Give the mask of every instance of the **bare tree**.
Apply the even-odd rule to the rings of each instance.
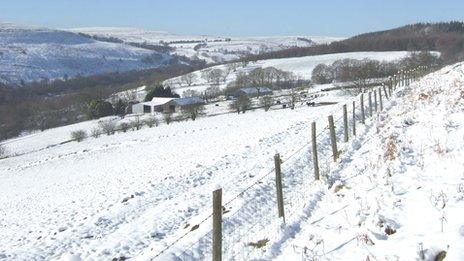
[[[182,94],[182,96],[186,98],[191,97],[199,97],[201,96],[200,92],[196,91],[197,90],[187,89],[189,90],[185,90]]]
[[[204,114],[205,108],[203,105],[189,105],[191,106],[186,106],[182,108],[182,114],[186,117],[190,117],[193,121],[200,115]]]
[[[288,100],[290,108],[293,110],[300,97],[299,96],[299,90],[300,92],[301,88],[296,86],[291,86],[289,89],[289,93]]]
[[[217,68],[210,70],[208,74],[208,81],[213,83],[214,84],[219,85],[220,83],[224,78],[223,76],[224,74],[223,70],[219,69],[220,68]]]
[[[262,107],[263,106],[265,111],[268,111],[273,104],[274,104],[274,100],[272,96],[268,95],[265,96],[260,99],[260,103]]]
[[[248,74],[248,76],[253,85],[256,87],[264,86],[266,83],[266,73],[263,68],[259,68],[255,69]]]
[[[361,92],[365,92],[366,89],[374,80],[377,69],[379,67],[379,63],[380,62],[371,60],[365,59],[354,69],[354,81],[355,85],[359,88]]]
[[[146,120],[145,118],[144,122],[149,128],[152,128],[154,126],[158,126],[159,122],[157,118],[154,116],[153,115],[149,116]]]
[[[239,95],[235,100],[230,103],[230,108],[233,110],[237,111],[237,113],[243,112],[244,114],[251,106],[251,101],[248,96],[244,95]]]
[[[136,90],[127,90],[123,92],[122,93],[121,98],[123,102],[127,104],[132,102],[136,102],[137,100],[137,95]]]
[[[234,72],[238,71],[237,70],[240,66],[241,65],[237,62],[233,62],[235,63],[229,63],[225,66],[227,67],[229,71]]]
[[[190,74],[186,74],[182,76],[181,76],[180,80],[185,84],[189,86],[191,86],[196,79],[197,78],[196,74],[192,73],[188,73]]]
[[[136,115],[138,116],[135,116],[133,120],[130,123],[132,130],[138,130],[142,128],[143,123],[140,118],[140,116]]]
[[[312,74],[312,81],[319,84],[324,84],[331,83],[334,79],[333,71],[331,67],[329,65],[323,64],[319,64],[313,69]]]
[[[204,98],[207,100],[213,99],[218,97],[219,96],[223,93],[219,87],[217,86],[211,86],[207,88],[204,93]]]
[[[201,79],[202,77],[205,81],[210,82],[210,73],[211,69],[209,68],[202,70],[201,73]]]
[[[111,135],[115,133],[116,127],[116,121],[112,120],[102,120],[104,121],[100,121],[98,124],[103,133],[108,134],[106,135]]]

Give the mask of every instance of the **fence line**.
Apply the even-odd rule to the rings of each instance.
[[[217,192],[214,197],[215,214],[214,225],[216,236],[212,235],[212,231],[208,231],[196,241],[188,246],[181,254],[181,260],[204,259],[211,254],[214,261],[226,257],[235,258],[240,254],[244,257],[248,257],[256,251],[265,251],[268,238],[262,235],[262,229],[255,231],[256,227],[268,228],[266,236],[272,233],[278,233],[283,221],[285,224],[285,212],[293,214],[302,209],[300,204],[305,204],[301,192],[305,195],[309,192],[308,187],[318,180],[319,174],[319,166],[330,166],[330,157],[337,163],[340,152],[337,147],[336,142],[343,139],[345,143],[349,141],[350,132],[354,138],[356,134],[356,121],[361,118],[361,122],[365,124],[366,115],[364,110],[369,109],[368,117],[372,118],[376,114],[372,112],[382,113],[384,102],[392,99],[394,90],[399,87],[408,86],[412,81],[429,72],[434,68],[420,66],[416,69],[408,71],[401,71],[389,78],[377,89],[373,88],[374,96],[374,107],[372,101],[372,92],[368,92],[368,107],[365,106],[363,92],[341,106],[343,114],[335,120],[332,112],[327,123],[316,136],[315,122],[311,123],[311,133],[307,133],[310,140],[299,147],[282,160],[279,154],[275,155],[274,167],[261,176],[225,203],[221,202],[222,210],[220,217],[221,226],[218,225]],[[313,176],[299,168],[288,170],[296,173],[292,176],[284,176],[281,167],[286,163],[296,159],[305,148],[308,148],[308,157],[293,164],[300,164],[304,168],[312,168]],[[195,230],[191,229],[178,238],[153,257],[159,257],[188,235]],[[226,207],[237,201],[240,207],[230,214]],[[322,139],[317,145],[317,139],[323,135],[327,135],[326,130],[330,130],[330,138]],[[352,117],[348,117],[347,106],[352,103]],[[201,221],[198,225],[203,224],[212,217],[213,213]],[[309,166],[305,159],[313,159],[313,166]],[[360,101],[360,107],[357,114],[356,100]],[[249,240],[254,238],[263,238],[255,243]],[[238,202],[245,195],[249,196],[246,200]],[[218,227],[220,227],[221,236],[216,235]],[[275,173],[275,180],[271,179],[271,173]],[[322,176],[330,170],[322,170]],[[289,195],[293,194],[301,195],[293,198]],[[301,191],[295,190],[297,186],[302,187]],[[257,211],[262,211],[261,215],[255,215]],[[377,101],[381,107],[377,111]],[[348,129],[352,125],[352,134]],[[275,226],[268,227],[275,222]],[[327,153],[332,150],[332,155]],[[320,156],[313,153],[321,153]],[[228,216],[223,220],[224,215]],[[339,127],[341,122],[343,127]],[[323,165],[319,162],[327,163]],[[307,178],[315,177],[311,180]]]

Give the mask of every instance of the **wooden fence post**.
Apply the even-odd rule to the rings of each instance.
[[[385,85],[382,85],[382,89],[383,89],[385,95],[385,99],[388,100],[390,97],[388,95]]]
[[[389,78],[389,83],[388,87],[389,95],[391,96],[392,91],[393,87],[393,81],[391,76],[389,76],[388,80]]]
[[[391,97],[392,91],[392,82],[390,77],[390,81],[387,90],[388,88],[388,93],[389,97]]]
[[[353,101],[352,104],[353,108],[352,111],[353,121],[352,119],[353,127],[353,136],[356,136],[356,110],[355,101]]]
[[[408,81],[408,87],[411,83],[411,72],[409,69],[407,73]]]
[[[343,106],[343,114],[344,130],[344,142],[348,142],[349,140],[349,134],[348,123],[348,119],[347,106],[345,103]]]
[[[314,176],[315,180],[319,180],[320,178],[319,168],[318,163],[317,146],[316,135],[316,122],[312,122],[311,124],[312,148],[313,163],[314,169]]]
[[[335,129],[333,116],[331,114],[329,117],[328,115],[329,126],[331,143],[332,147],[333,155],[334,162],[336,162],[338,158],[338,150],[336,142],[336,134]]]
[[[401,71],[401,85],[402,87],[405,86],[405,78],[404,71]]]
[[[218,189],[214,191],[213,192],[213,257],[213,261],[221,261],[222,259],[222,203],[222,189]]]
[[[378,106],[377,95],[377,90],[374,90],[374,104],[375,112],[379,111],[378,110]]]
[[[281,163],[282,163],[279,153],[274,156],[275,167],[276,181],[276,192],[277,196],[278,212],[278,218],[282,217],[285,224],[284,204],[283,199],[282,179],[281,168]]]
[[[373,111],[372,96],[372,92],[370,92],[369,91],[368,96],[369,109],[370,117],[374,116],[373,115]]]
[[[382,91],[380,87],[379,87],[378,91],[379,89],[378,95],[379,93],[379,104],[380,108],[379,106],[380,111],[383,111],[383,106],[382,95]]]
[[[361,120],[364,125],[365,123],[365,115],[364,100],[364,93],[361,93],[360,99],[361,113]]]

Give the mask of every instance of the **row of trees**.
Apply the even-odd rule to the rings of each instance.
[[[365,59],[361,60],[351,59],[346,59],[338,60],[329,65],[324,64],[320,64],[315,67],[312,73],[312,82],[319,84],[323,84],[335,82],[352,82],[357,86],[362,88],[366,87],[379,78],[383,78],[392,75],[401,69],[405,70],[415,68],[422,65],[439,65],[441,62],[440,58],[428,52],[415,52],[410,54],[410,56],[395,62],[380,62],[375,60]]]

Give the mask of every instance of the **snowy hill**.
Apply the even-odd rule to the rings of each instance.
[[[395,92],[393,101],[385,103],[385,111],[378,116],[369,118],[365,127],[358,125],[358,138],[348,145],[339,147],[344,152],[339,166],[331,165],[330,153],[321,155],[321,163],[333,179],[327,183],[313,183],[309,149],[296,149],[309,142],[310,122],[317,121],[318,126],[325,126],[328,113],[340,113],[340,106],[310,107],[302,106],[292,110],[260,111],[224,115],[123,133],[56,145],[73,130],[83,129],[88,131],[98,123],[91,121],[54,129],[4,142],[9,152],[24,152],[24,155],[0,160],[0,258],[20,260],[55,259],[66,256],[79,260],[125,258],[150,259],[181,235],[192,230],[193,224],[202,224],[178,245],[168,251],[164,257],[185,257],[190,260],[203,258],[194,243],[210,229],[210,220],[203,224],[202,220],[210,214],[211,192],[220,185],[224,191],[224,203],[234,198],[224,215],[227,226],[239,225],[235,235],[225,237],[224,250],[231,257],[242,258],[242,252],[251,247],[246,240],[267,236],[269,246],[254,252],[252,257],[268,259],[308,258],[315,257],[322,260],[371,259],[417,259],[417,245],[421,244],[427,258],[442,250],[447,251],[449,260],[463,260],[464,224],[461,219],[464,209],[463,178],[464,136],[464,64],[457,64],[428,76],[418,83]],[[282,229],[279,223],[272,222],[269,226],[255,226],[255,221],[266,222],[267,216],[275,217],[275,183],[271,175],[266,179],[262,178],[273,164],[272,158],[277,151],[284,157],[285,202],[288,213],[287,226]],[[440,192],[446,193],[446,206],[437,209],[433,202],[440,202]],[[328,138],[326,130],[320,128],[317,135],[323,135],[326,147]],[[259,208],[247,208],[250,197]],[[387,225],[395,230],[395,234],[385,235]],[[441,233],[440,221],[442,215],[447,216]],[[392,143],[396,149],[385,155]],[[246,188],[248,192],[235,199]],[[251,183],[259,185],[250,188]]]
[[[239,66],[236,70],[231,72],[224,81],[220,83],[219,88],[224,89],[230,82],[234,81],[239,73],[246,73],[258,68],[274,67],[278,69],[294,73],[297,76],[302,79],[309,80],[311,79],[313,69],[319,64],[331,64],[337,60],[344,59],[356,59],[360,60],[365,59],[369,59],[389,62],[399,60],[408,56],[410,52],[404,51],[393,51],[389,52],[362,52],[342,53],[289,58],[260,60],[250,63],[245,66]],[[212,85],[200,76],[205,70],[218,69],[226,71],[227,64],[224,65],[218,65],[190,73],[195,75],[193,83],[189,86],[182,82],[181,77],[183,76],[176,77],[165,81],[171,88],[181,95],[185,90],[193,90],[201,92]]]
[[[319,197],[315,202],[304,207],[288,225],[289,229],[269,242],[272,247],[264,259],[291,260],[442,260],[437,257],[446,253],[446,260],[464,260],[464,153],[464,62],[443,69],[426,77],[419,82],[396,92],[394,101],[388,104],[387,111],[374,118],[365,127],[363,136],[342,149],[344,155],[339,165],[333,168],[329,175],[335,179],[330,188],[315,186],[314,191]]]
[[[275,51],[295,47],[308,47],[317,44],[329,43],[335,41],[343,39],[335,37],[305,36],[282,36],[260,37],[232,37],[218,36],[196,35],[181,35],[160,31],[132,28],[97,27],[93,28],[82,28],[68,29],[69,31],[82,33],[94,36],[105,37],[111,37],[119,39],[125,42],[154,44],[155,45],[166,44],[174,49],[175,54],[186,56],[190,58],[197,58],[202,59],[208,62],[221,62],[233,60],[251,54],[256,54],[263,52]]]
[[[102,42],[87,38],[71,32],[35,27],[20,26],[7,23],[0,23],[0,82],[4,83],[17,84],[24,82],[77,76],[78,75],[91,75],[111,72],[135,70],[160,67],[175,61],[171,55],[134,47],[123,44]]]

